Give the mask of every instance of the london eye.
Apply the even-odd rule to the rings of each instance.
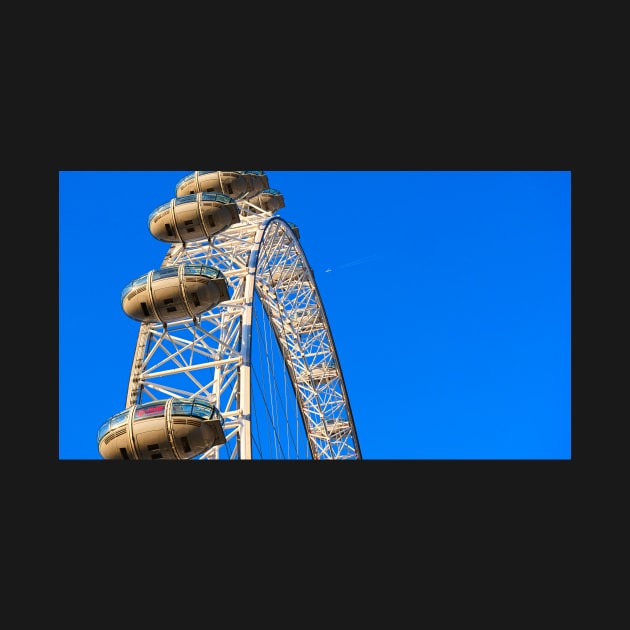
[[[153,210],[148,217],[149,234],[168,245],[160,267],[131,280],[121,291],[122,312],[139,324],[127,385],[126,406],[104,421],[97,432],[98,451],[103,459],[272,460],[361,460],[359,441],[341,366],[317,282],[300,242],[299,228],[278,214],[285,204],[283,193],[271,187],[264,171],[194,171],[175,184],[175,196]]]

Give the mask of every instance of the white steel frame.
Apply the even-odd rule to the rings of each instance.
[[[212,265],[222,271],[227,281],[231,297],[195,320],[190,319],[164,326],[158,323],[142,323],[140,327],[129,380],[126,406],[171,397],[205,397],[219,408],[225,420],[226,443],[209,449],[197,459],[253,459],[258,458],[361,459],[359,443],[341,368],[322,301],[311,269],[292,225],[246,200],[240,200],[241,221],[206,241],[171,245],[161,267],[183,263]],[[280,353],[298,410],[299,426],[281,429],[291,434],[286,444],[302,440],[306,454],[292,453],[285,447],[269,455],[262,455],[252,446],[252,342],[255,335],[263,335],[255,306],[255,302],[273,334],[275,347]],[[279,414],[269,408],[268,413],[272,432],[279,433]]]

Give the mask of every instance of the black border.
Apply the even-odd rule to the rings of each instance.
[[[237,465],[206,466],[203,462],[135,462],[61,461],[57,460],[58,426],[52,420],[38,423],[39,439],[44,446],[43,480],[64,518],[90,514],[99,522],[99,529],[132,519],[134,528],[155,526],[156,519],[190,521],[214,514],[225,530],[238,523],[262,524],[286,519],[288,529],[308,519],[311,524],[354,532],[373,531],[373,519],[382,519],[390,536],[398,523],[404,528],[445,513],[458,514],[464,528],[466,519],[499,516],[507,509],[526,515],[529,510],[552,517],[574,498],[576,446],[573,440],[571,461],[392,461],[364,460],[357,462],[242,462]],[[544,121],[522,114],[507,121],[466,113],[435,117],[420,115],[398,117],[395,107],[377,126],[358,117],[331,125],[321,118],[310,116],[306,125],[303,114],[287,108],[275,114],[283,123],[279,128],[253,110],[245,117],[223,112],[224,124],[205,134],[183,124],[187,120],[184,112],[162,124],[108,125],[91,127],[88,134],[62,126],[53,132],[53,145],[59,147],[47,187],[58,193],[58,170],[193,170],[203,164],[206,168],[268,170],[567,170],[572,172],[572,204],[576,195],[575,142],[570,123],[559,116]],[[54,261],[58,259],[58,222],[52,221],[44,237]],[[52,353],[51,375],[57,373],[58,339]],[[58,304],[58,285],[52,285],[49,305]],[[56,322],[47,317],[51,331]],[[577,222],[573,214],[573,236]]]

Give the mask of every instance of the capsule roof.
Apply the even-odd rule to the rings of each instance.
[[[245,199],[269,187],[267,175],[262,171],[196,171],[178,180],[176,187],[176,197],[203,191],[208,192],[221,192],[229,195],[235,199]]]

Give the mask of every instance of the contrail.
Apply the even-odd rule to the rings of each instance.
[[[367,262],[376,258],[378,256],[375,254],[369,256],[360,258],[343,264],[337,267],[337,269],[341,269],[346,268]],[[327,268],[325,272],[329,272],[333,270],[332,268]]]

